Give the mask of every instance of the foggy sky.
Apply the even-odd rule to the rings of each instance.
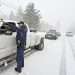
[[[9,14],[11,10],[15,11],[18,7],[18,6],[22,6],[23,9],[25,9],[26,5],[30,2],[31,2],[35,3],[35,7],[41,11],[41,14],[46,21],[50,24],[52,25],[57,23],[57,21],[60,21],[62,25],[61,26],[62,28],[66,27],[65,28],[71,24],[73,24],[71,23],[75,21],[75,0],[2,0],[2,2],[7,6],[0,7],[0,9],[2,12],[6,11],[5,14]]]

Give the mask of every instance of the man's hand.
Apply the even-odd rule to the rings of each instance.
[[[20,40],[18,40],[18,44],[20,44]]]
[[[20,47],[21,45],[21,44],[20,40],[17,40],[17,47]]]

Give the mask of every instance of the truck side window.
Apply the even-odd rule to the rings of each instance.
[[[13,32],[16,32],[16,24],[13,22],[6,22],[2,24],[4,25],[2,26],[5,26],[5,28]]]

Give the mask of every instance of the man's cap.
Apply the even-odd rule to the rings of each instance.
[[[25,24],[23,23],[25,22],[22,21],[18,22],[18,24]]]

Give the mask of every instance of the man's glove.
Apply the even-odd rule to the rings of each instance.
[[[17,47],[20,47],[21,45],[21,44],[20,40],[17,40]]]
[[[20,40],[18,40],[18,44],[20,44]]]

